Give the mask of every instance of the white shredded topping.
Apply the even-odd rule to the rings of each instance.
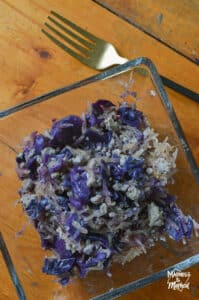
[[[160,209],[157,205],[156,206],[154,202],[150,202],[152,203],[148,204],[148,211],[149,225],[150,227],[157,226],[161,226],[163,224],[163,220],[162,211],[160,211]]]
[[[150,90],[150,95],[154,97],[155,95],[156,97],[156,93],[155,90]]]
[[[86,240],[86,235],[90,233],[103,234],[111,241],[111,237],[115,236],[122,231],[122,237],[118,240],[127,245],[119,254],[113,256],[113,260],[124,264],[142,253],[146,253],[146,249],[153,246],[155,240],[164,238],[161,234],[157,235],[157,228],[164,224],[163,214],[155,199],[151,202],[142,200],[147,198],[151,191],[150,180],[158,181],[161,186],[165,186],[172,181],[172,176],[175,170],[178,150],[168,142],[168,137],[161,141],[156,131],[150,125],[148,120],[144,117],[144,126],[140,129],[119,123],[117,109],[111,108],[103,113],[100,125],[93,128],[97,135],[111,130],[112,136],[108,145],[98,144],[94,150],[84,150],[74,146],[74,148],[67,146],[71,152],[72,158],[64,160],[64,168],[70,171],[70,167],[81,166],[86,173],[86,182],[90,195],[84,204],[82,209],[77,209],[72,205],[72,201],[76,196],[70,186],[65,188],[59,183],[59,179],[65,176],[64,172],[55,172],[50,174],[48,183],[37,180],[32,180],[28,178],[29,171],[23,169],[24,163],[20,164],[19,172],[24,176],[21,201],[24,207],[27,207],[32,199],[41,199],[45,194],[45,198],[55,199],[64,192],[64,197],[68,196],[67,209],[64,213],[54,199],[54,207],[61,212],[59,219],[56,224],[56,217],[52,215],[48,217],[46,222],[40,221],[38,225],[41,232],[46,234],[49,239],[55,236],[64,241],[67,250],[88,256],[98,252],[106,254],[106,258],[111,257],[111,249],[105,249],[99,241]],[[129,157],[144,164],[140,167],[146,183],[142,184],[142,178],[135,179],[126,172],[121,179],[111,177],[110,168],[104,179],[103,175],[99,175],[97,168],[102,166],[102,161],[106,165],[116,162],[122,168],[126,167]],[[56,154],[60,151],[59,147],[55,149],[46,146],[37,157],[37,172],[41,173],[57,165]],[[72,229],[65,225],[69,213],[75,213],[75,219],[72,223]],[[85,239],[79,240],[71,237],[70,231],[75,230],[84,235]],[[103,269],[103,264],[99,261],[96,266],[91,267],[88,271]],[[83,115],[82,134],[87,131],[86,116]],[[46,163],[44,161],[45,155],[56,155]],[[195,221],[194,226],[196,235],[199,235],[199,226]],[[29,158],[35,154],[33,149],[28,154]],[[47,130],[44,135],[48,138],[52,138]],[[150,95],[155,96],[156,92],[151,90]],[[32,143],[30,136],[25,142]],[[34,184],[34,195],[30,190]],[[141,216],[144,210],[145,216]]]

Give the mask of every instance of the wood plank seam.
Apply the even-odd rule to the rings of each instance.
[[[197,65],[199,65],[199,59],[195,58],[196,59],[193,59],[190,57],[181,52],[159,38],[155,36],[143,28],[139,25],[134,22],[127,17],[125,17],[121,14],[113,10],[105,4],[99,3],[98,0],[92,0],[93,2],[102,7],[106,9],[110,12],[118,17],[123,20],[132,25],[138,29],[152,38],[156,40],[175,52],[186,59],[196,64]]]

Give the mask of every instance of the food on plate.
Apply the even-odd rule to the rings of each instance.
[[[25,212],[32,221],[41,238],[42,248],[52,250],[53,255],[44,259],[43,272],[52,275],[56,275],[61,284],[66,285],[70,279],[76,276],[85,277],[90,270],[104,270],[108,273],[112,262],[117,261],[123,264],[144,252],[165,235],[177,241],[191,238],[194,222],[191,216],[184,215],[176,203],[176,197],[168,193],[167,188],[168,183],[172,182],[176,166],[177,149],[169,143],[167,137],[163,141],[159,140],[158,134],[151,126],[146,116],[133,105],[123,102],[116,106],[108,100],[99,100],[90,106],[89,110],[81,117],[72,114],[60,120],[54,120],[51,128],[42,134],[35,132],[25,139],[23,151],[17,156],[17,173],[22,182],[22,186],[20,190],[21,203]]]

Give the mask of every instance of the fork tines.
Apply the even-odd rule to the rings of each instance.
[[[85,57],[89,56],[89,51],[94,47],[96,42],[97,42],[97,38],[90,33],[75,24],[57,13],[51,10],[51,14],[52,15],[48,16],[49,23],[45,23],[44,25],[53,33],[58,37],[65,41],[66,42],[71,46],[79,51],[83,56],[76,52],[65,44],[63,43],[50,33],[44,29],[42,29],[42,32],[56,44],[71,55],[77,58],[82,60],[82,59],[84,55]],[[73,40],[71,38],[72,36]]]

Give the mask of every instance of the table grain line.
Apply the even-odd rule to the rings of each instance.
[[[16,154],[18,154],[18,151],[13,147],[6,142],[4,141],[0,138],[0,143],[1,143],[7,147],[13,152]]]
[[[141,31],[145,34],[149,36],[162,44],[178,54],[179,55],[192,62],[197,65],[199,65],[199,59],[195,58],[196,59],[193,59],[187,55],[176,49],[172,46],[170,45],[166,42],[162,40],[156,36],[149,32],[145,29],[139,25],[128,18],[113,10],[108,6],[105,4],[99,3],[98,0],[92,0],[94,3],[106,9],[111,13],[123,20],[125,21],[136,28]]]
[[[19,299],[22,300],[26,300],[26,297],[23,288],[21,284],[18,276],[13,263],[4,239],[2,234],[0,231],[0,249],[3,257],[11,279],[15,288]]]
[[[15,12],[19,14],[27,20],[39,27],[41,27],[41,25],[38,21],[37,23],[33,18],[31,18],[28,16],[22,11],[15,6],[11,4],[6,0],[0,0],[0,2],[1,2],[8,6],[9,8],[14,10]]]

